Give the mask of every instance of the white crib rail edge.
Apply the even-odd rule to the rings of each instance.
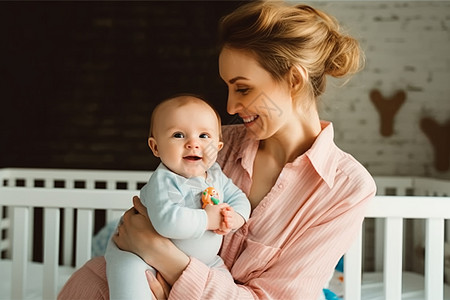
[[[439,218],[450,219],[450,204],[449,197],[410,196],[376,196],[369,203],[366,215],[367,218],[375,218],[398,217],[406,219],[409,218],[415,218],[419,219],[424,218]]]
[[[0,205],[20,207],[40,207],[38,206],[57,208],[61,207],[68,208],[104,209],[117,209],[122,210],[132,207],[132,196],[139,195],[139,191],[133,190],[104,190],[100,189],[96,190],[78,189],[51,189],[41,188],[37,193],[35,188],[16,188],[2,187],[0,190]],[[33,195],[32,202],[29,195]],[[53,200],[57,197],[58,201]]]

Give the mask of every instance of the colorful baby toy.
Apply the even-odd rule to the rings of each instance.
[[[202,204],[203,202],[202,208],[205,208],[207,205],[212,204],[210,205],[215,205],[219,204],[219,196],[217,191],[212,187],[207,187],[202,193]]]

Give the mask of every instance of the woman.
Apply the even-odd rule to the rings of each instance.
[[[134,198],[135,207],[125,213],[124,222],[114,239],[119,248],[136,253],[159,272],[171,288],[168,299],[318,299],[337,262],[350,246],[361,226],[367,202],[374,196],[376,188],[372,177],[353,157],[339,149],[333,142],[333,128],[331,123],[320,120],[317,107],[318,99],[325,89],[327,76],[342,77],[360,70],[361,55],[357,41],[339,31],[339,25],[332,17],[309,6],[284,4],[280,2],[249,2],[221,20],[219,65],[220,75],[229,88],[227,113],[240,115],[244,124],[224,127],[223,134],[225,145],[218,159],[226,175],[246,193],[251,203],[252,213],[247,223],[239,230],[225,237],[221,252],[226,268],[209,268],[194,258],[188,257],[167,240],[155,233],[139,200]],[[105,292],[104,260],[96,258],[75,274],[60,294],[61,299],[96,297]],[[152,275],[148,275],[151,289],[164,299],[163,286]],[[87,294],[76,294],[80,287]]]

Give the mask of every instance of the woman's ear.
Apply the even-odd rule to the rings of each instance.
[[[150,137],[148,139],[148,145],[149,147],[152,151],[154,155],[154,156],[159,157],[159,153],[157,147],[157,143],[155,139],[156,138]]]
[[[305,83],[308,79],[308,74],[306,70],[301,66],[292,66],[289,73],[290,77],[290,83],[291,87],[294,92],[300,91],[303,87]]]

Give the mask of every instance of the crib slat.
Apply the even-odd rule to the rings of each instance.
[[[391,217],[385,219],[385,237],[384,276],[384,284],[385,300],[396,300],[401,299],[402,287],[402,251],[403,219],[399,217]]]
[[[449,243],[450,243],[450,220],[445,220],[445,241]]]
[[[77,235],[76,258],[76,268],[81,267],[85,262],[91,258],[91,246],[92,242],[91,237],[93,233],[93,210],[87,209],[78,209],[77,218]]]
[[[73,253],[73,235],[74,213],[74,209],[72,208],[64,208],[63,211],[64,218],[63,233],[62,241],[63,245],[63,264],[66,265],[71,265],[72,261]]]
[[[27,267],[27,258],[29,246],[29,233],[28,229],[29,225],[29,209],[26,207],[15,207],[13,210],[13,247],[12,270],[11,280],[16,284],[12,284],[11,297],[13,299],[25,299],[25,294]]]
[[[361,300],[361,269],[362,247],[362,231],[360,231],[354,243],[351,247],[347,252],[344,258],[344,272],[345,276],[344,281],[344,295],[346,300]]]
[[[95,188],[95,185],[94,180],[90,179],[92,180],[86,180],[86,187],[87,189],[91,189],[91,190]]]
[[[433,218],[433,219],[426,219],[426,239],[425,262],[425,295],[427,300],[434,300],[443,299],[443,286],[444,278],[443,274],[444,258],[444,219]]]
[[[44,273],[43,280],[43,299],[56,299],[57,293],[58,274],[59,242],[59,236],[60,216],[58,208],[45,208],[44,211],[44,264],[43,269]]]
[[[29,217],[29,226],[28,230],[30,233],[33,232],[34,216],[34,207],[30,207],[28,211]],[[31,235],[28,236],[29,240],[28,247],[29,247],[28,252],[28,260],[31,261],[33,260],[33,255],[32,257],[33,249],[33,236]]]
[[[383,270],[384,253],[383,248],[384,250],[384,224],[385,220],[381,218],[376,218],[374,221],[374,231],[375,239],[373,247],[375,248],[374,255],[374,265],[375,271],[380,272]]]

